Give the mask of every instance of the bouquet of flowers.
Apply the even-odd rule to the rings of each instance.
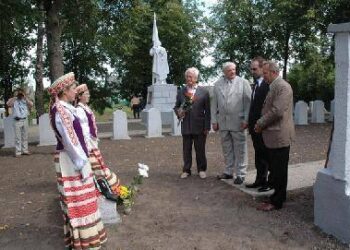
[[[136,176],[134,176],[133,180],[130,185],[126,186],[121,185],[117,187],[118,199],[117,205],[123,205],[124,207],[124,213],[128,214],[131,212],[131,208],[134,203],[134,199],[135,195],[138,190],[138,185],[143,183],[142,182],[143,177],[144,178],[148,178],[148,174],[149,168],[146,164],[138,163],[138,173],[140,173]]]
[[[180,115],[182,113],[184,114],[190,110],[192,109],[192,106],[195,100],[195,96],[194,94],[190,92],[186,92],[184,95],[184,100],[181,104],[177,111]],[[182,122],[185,116],[186,115],[181,116],[183,117],[179,117],[178,125]]]

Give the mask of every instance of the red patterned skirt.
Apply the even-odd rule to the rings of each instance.
[[[120,185],[120,183],[119,179],[115,173],[110,170],[106,164],[105,164],[101,154],[100,150],[96,148],[90,150],[89,158],[92,170],[94,173],[96,179],[105,178],[114,194],[118,194],[117,190]]]
[[[64,221],[64,239],[66,248],[71,249],[77,249],[81,250],[88,249],[100,249],[101,245],[108,239],[100,215],[97,202],[97,192],[92,175],[82,183],[82,178],[80,173],[74,170],[72,162],[66,152],[62,152],[56,152],[55,157],[55,165],[57,177],[57,183],[60,196],[60,202],[63,213]]]

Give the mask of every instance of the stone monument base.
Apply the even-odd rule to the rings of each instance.
[[[177,92],[177,86],[170,84],[154,84],[148,87],[147,104],[145,108],[140,115],[142,122],[146,124],[148,115],[147,111],[152,108],[158,109],[161,113],[162,125],[170,125],[172,121],[172,115],[173,109],[175,105]]]
[[[314,187],[314,223],[325,232],[334,236],[346,243],[350,243],[350,196],[346,194],[346,183],[345,181],[334,178],[330,169],[325,168],[318,172],[316,181]]]
[[[171,109],[167,111],[161,111],[161,115],[162,125],[171,125],[172,121],[172,116],[174,112],[173,109]],[[148,113],[149,109],[145,109],[140,113],[140,117],[142,122],[143,123],[147,125],[147,123]]]
[[[104,224],[114,224],[119,223],[121,222],[121,218],[117,210],[117,207],[116,202],[108,200],[103,196],[101,195],[98,199],[98,204],[101,216],[101,220],[102,220]]]

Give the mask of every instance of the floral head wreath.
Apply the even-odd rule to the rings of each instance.
[[[88,89],[88,88],[86,84],[82,84],[76,87],[76,91],[78,95],[83,93],[89,90]]]
[[[66,110],[63,106],[59,101],[58,94],[62,91],[67,87],[75,83],[76,83],[74,73],[70,72],[56,79],[48,90],[48,91],[54,98],[54,102],[50,104],[50,112],[55,105],[57,110],[57,111],[62,121],[68,132],[70,140],[74,145],[78,145],[78,139],[73,127],[73,121],[72,121],[70,116]],[[51,116],[51,111],[50,114]]]
[[[49,93],[53,96],[57,96],[59,92],[61,92],[65,88],[75,83],[76,83],[74,74],[73,71],[62,76],[55,80],[51,86],[48,90]]]

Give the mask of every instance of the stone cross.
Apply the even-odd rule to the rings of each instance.
[[[173,113],[171,126],[172,130],[171,135],[174,136],[180,136],[181,134],[181,123],[179,123],[179,121],[174,111]]]
[[[147,129],[146,136],[147,138],[156,137],[162,137],[162,127],[161,114],[159,110],[155,108],[151,108],[148,112],[147,123]]]
[[[294,115],[294,119],[295,125],[307,125],[308,123],[308,106],[306,102],[302,101],[298,101],[295,105]]]
[[[128,127],[127,116],[125,112],[120,110],[116,110],[113,114],[113,138],[114,140],[123,139],[130,139],[128,132]]]
[[[324,123],[325,121],[324,117],[325,115],[324,102],[320,100],[316,100],[313,102],[312,109],[312,119],[311,119],[313,123]]]
[[[11,148],[15,146],[15,138],[14,123],[14,119],[12,115],[9,116],[4,118],[4,147],[2,148]]]
[[[37,146],[41,146],[56,145],[57,143],[57,139],[56,141],[55,135],[51,127],[50,122],[49,114],[47,112],[39,117],[39,145]]]

